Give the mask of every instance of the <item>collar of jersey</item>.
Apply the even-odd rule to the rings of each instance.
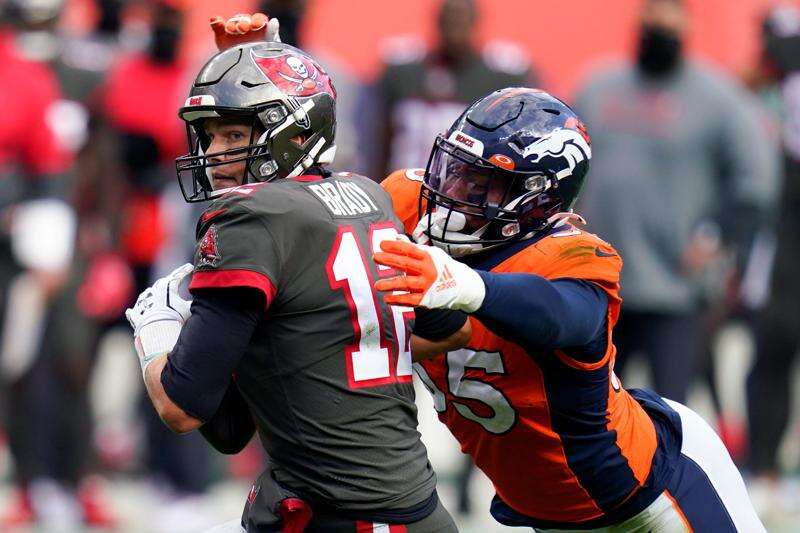
[[[552,227],[551,227],[535,236],[528,239],[518,241],[505,247],[495,249],[473,256],[469,256],[459,259],[476,270],[490,271],[504,261],[524,249],[535,244],[540,240],[558,231],[563,230],[563,227]]]

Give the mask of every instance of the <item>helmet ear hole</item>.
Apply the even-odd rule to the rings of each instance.
[[[553,215],[560,211],[562,206],[562,201],[556,196],[552,196],[547,193],[543,193],[538,195],[531,195],[528,199],[521,201],[518,210],[519,214],[518,219],[519,226],[526,231],[537,230]]]

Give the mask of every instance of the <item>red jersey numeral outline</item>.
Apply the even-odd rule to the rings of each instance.
[[[384,318],[380,310],[377,293],[373,288],[374,279],[365,255],[362,244],[352,226],[343,226],[339,228],[325,266],[330,288],[335,291],[342,290],[349,309],[354,333],[354,341],[345,348],[345,361],[349,386],[353,388],[378,387],[398,382],[403,383],[411,382],[410,337],[408,322],[413,316],[413,310],[392,307],[392,325],[395,335],[395,342],[390,344],[384,333]],[[357,352],[362,357],[371,357],[364,363],[366,367],[376,363],[380,366],[384,361],[375,359],[385,357],[388,370],[382,375],[370,378],[357,379],[355,366],[359,364],[354,356]],[[370,224],[369,233],[370,247],[377,247],[380,241],[374,238],[377,232],[392,229],[394,234],[399,234],[392,222]],[[359,303],[361,307],[361,319],[376,317],[377,327],[366,332],[362,331],[359,319]],[[397,329],[397,317],[398,313],[404,326],[405,341],[400,347],[401,337]],[[365,338],[375,334],[379,335],[378,349],[364,342]],[[344,263],[351,268],[343,273],[341,268]],[[365,301],[367,290],[369,294],[369,302]],[[379,270],[379,276],[388,275]],[[401,368],[401,362],[409,369]],[[343,245],[350,249],[343,249]]]

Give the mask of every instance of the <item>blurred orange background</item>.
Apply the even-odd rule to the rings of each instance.
[[[544,86],[554,93],[568,98],[591,69],[608,59],[625,56],[633,49],[636,17],[641,0],[562,0],[556,1],[518,0],[477,0],[481,14],[476,37],[479,43],[497,39],[517,42],[524,47],[538,69]],[[433,0],[406,0],[399,2],[364,0],[309,0],[305,25],[301,31],[308,48],[324,51],[363,80],[369,80],[377,74],[380,63],[380,42],[388,37],[416,36],[430,42],[435,33],[435,14],[440,2]],[[758,53],[759,18],[777,0],[687,0],[693,22],[688,45],[690,52],[736,74],[752,63]],[[227,17],[238,12],[251,12],[258,3],[253,0],[170,0],[184,5],[188,15],[185,54],[200,62],[214,51],[207,25],[210,15],[219,14]],[[68,25],[79,28],[93,16],[90,0],[70,0],[67,18]]]

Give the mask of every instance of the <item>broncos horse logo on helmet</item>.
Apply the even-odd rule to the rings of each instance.
[[[336,149],[334,141],[336,121],[335,108],[336,92],[326,71],[310,56],[301,50],[279,42],[259,42],[235,46],[217,54],[203,67],[193,84],[185,105],[179,111],[179,117],[186,122],[190,153],[175,160],[178,179],[185,199],[190,202],[207,200],[226,192],[212,189],[209,167],[246,161],[246,170],[243,183],[268,181],[278,178],[298,176],[311,166],[332,163]],[[202,125],[207,118],[238,117],[252,125],[251,139],[247,146],[213,154],[207,153],[210,141]],[[216,164],[212,160],[221,156],[226,157]]]
[[[529,238],[551,227],[560,214],[571,209],[583,184],[591,157],[591,141],[582,122],[569,106],[544,91],[526,88],[505,88],[475,102],[461,115],[444,135],[438,136],[430,155],[420,196],[420,207],[427,205],[414,236],[426,235],[433,244],[443,248],[455,257],[471,254],[512,241]]]
[[[537,163],[547,156],[555,158],[562,157],[566,159],[568,166],[560,170],[555,177],[560,177],[559,174],[565,177],[572,175],[576,166],[586,159],[591,152],[588,142],[576,131],[564,129],[557,129],[550,135],[535,142],[519,152],[522,157],[529,158],[532,163]],[[516,148],[513,144],[511,148]]]

